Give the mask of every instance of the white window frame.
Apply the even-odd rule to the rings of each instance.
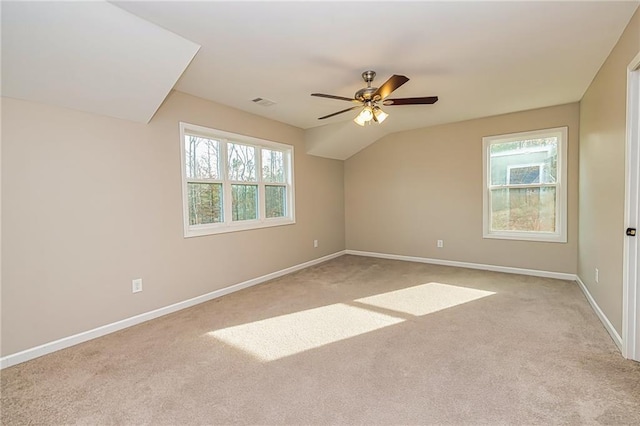
[[[555,128],[483,137],[483,238],[533,241],[567,243],[567,164],[568,126]],[[553,137],[558,137],[557,160],[557,181],[552,184],[514,185],[519,188],[536,187],[556,187],[556,197],[555,232],[531,231],[515,231],[495,230],[491,229],[491,189],[515,187],[509,184],[503,185],[491,185],[491,164],[490,149],[491,145],[531,139],[547,138]],[[507,182],[510,175],[507,174]]]
[[[180,142],[182,185],[183,225],[185,238],[287,225],[295,224],[294,156],[294,147],[290,145],[205,127],[184,122],[180,122]],[[210,138],[221,142],[220,153],[220,169],[221,179],[215,181],[222,184],[222,199],[223,221],[218,223],[191,225],[189,219],[188,181],[195,181],[199,179],[188,179],[186,173],[186,159],[185,138],[189,135]],[[229,179],[227,169],[228,156],[226,147],[230,143],[236,143],[256,148],[256,181],[233,181]],[[232,221],[232,184],[258,185],[258,198],[257,219],[237,221]],[[265,182],[262,177],[262,148],[269,150],[284,152],[284,165],[286,173],[285,183],[277,183]],[[286,186],[286,215],[282,217],[266,218],[265,186]]]

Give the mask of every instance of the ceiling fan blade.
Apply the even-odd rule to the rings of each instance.
[[[435,104],[438,100],[438,96],[432,96],[430,97],[420,97],[408,98],[386,99],[383,101],[383,105],[387,106],[398,105],[426,104]]]
[[[361,107],[359,106],[353,106],[355,107],[348,108],[331,114],[321,117],[317,118],[320,120],[332,117],[348,111]]]
[[[385,98],[398,88],[404,84],[410,79],[405,76],[401,75],[393,75],[374,93],[373,98],[377,96],[381,99]]]
[[[321,97],[326,98],[332,99],[341,100],[352,102],[356,102],[360,103],[361,102],[357,100],[352,98],[348,98],[340,96],[331,95],[318,93],[312,93],[311,96]]]

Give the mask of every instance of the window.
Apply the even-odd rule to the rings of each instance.
[[[184,123],[180,123],[182,162],[184,229],[185,237],[229,232],[295,223],[293,177],[293,147],[288,145]]]
[[[484,189],[483,204],[484,212],[483,237],[488,238],[559,242],[567,242],[567,214],[566,177],[567,127],[487,137],[483,138],[483,157]]]

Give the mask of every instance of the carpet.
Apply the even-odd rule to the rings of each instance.
[[[385,424],[640,424],[640,364],[623,359],[575,282],[552,279],[347,255],[244,290],[1,371],[1,424],[132,424],[174,425],[181,424]]]

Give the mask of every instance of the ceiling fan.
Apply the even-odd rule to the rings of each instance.
[[[373,121],[379,124],[389,116],[381,109],[379,104],[385,106],[402,105],[433,104],[438,101],[438,96],[386,99],[390,94],[404,84],[410,79],[402,75],[394,75],[387,80],[383,85],[378,88],[370,86],[376,75],[375,71],[370,70],[362,73],[363,80],[367,83],[367,87],[361,89],[356,92],[353,98],[317,93],[310,94],[313,96],[347,101],[358,104],[358,105],[318,118],[320,120],[332,117],[358,108],[362,108],[361,112],[355,117],[354,122],[362,126]]]

